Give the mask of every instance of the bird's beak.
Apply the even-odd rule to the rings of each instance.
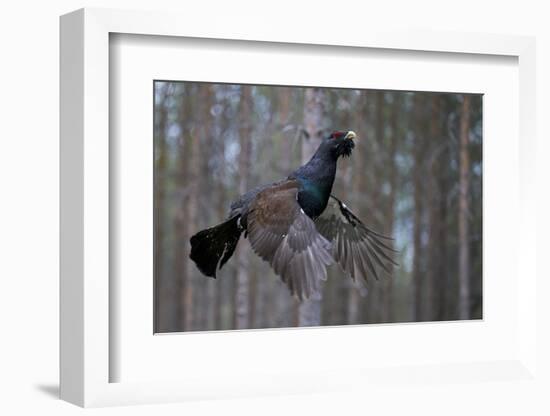
[[[348,131],[345,137],[345,139],[350,139],[352,140],[356,138],[356,133],[353,131]]]

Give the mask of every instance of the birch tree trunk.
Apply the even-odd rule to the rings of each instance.
[[[302,162],[307,163],[321,142],[321,137],[318,133],[324,128],[323,124],[325,109],[325,95],[323,89],[313,88],[306,88],[304,95],[304,128],[307,133],[308,137],[302,141]],[[311,326],[320,325],[321,321],[321,304],[322,294],[320,293],[313,296],[309,299],[301,302],[298,308],[298,326]]]
[[[459,250],[458,281],[459,279],[459,319],[469,319],[470,315],[470,307],[469,302],[470,298],[469,265],[470,267],[469,250],[469,230],[468,225],[469,199],[469,151],[468,147],[469,141],[470,119],[470,95],[464,95],[462,106],[462,111],[460,123],[459,171],[459,214],[458,218]]]

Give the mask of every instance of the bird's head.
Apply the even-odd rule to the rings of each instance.
[[[350,156],[355,145],[354,140],[356,137],[356,132],[349,130],[351,131],[334,131],[327,136],[323,141],[321,146],[326,147],[329,152],[336,158],[338,158],[341,156],[346,157]]]

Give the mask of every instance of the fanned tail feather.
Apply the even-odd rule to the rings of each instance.
[[[203,230],[192,236],[190,240],[191,246],[190,258],[194,261],[199,269],[204,275],[215,278],[218,270],[220,270],[233,254],[239,240],[242,230],[239,225],[239,216],[235,216],[225,222],[213,227]]]

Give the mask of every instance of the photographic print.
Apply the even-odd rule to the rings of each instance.
[[[482,94],[207,83],[160,80],[154,82],[154,320],[156,333],[245,329],[277,328],[482,319]]]

